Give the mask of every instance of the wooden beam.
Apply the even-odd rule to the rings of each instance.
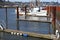
[[[36,22],[41,22],[46,23],[50,23],[52,22],[48,21],[36,20],[24,19],[16,19],[19,21],[25,21]]]

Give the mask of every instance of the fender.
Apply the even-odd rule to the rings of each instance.
[[[56,38],[59,39],[59,32],[60,31],[56,30]]]
[[[0,25],[0,29],[2,30],[5,29],[1,26],[3,25]]]

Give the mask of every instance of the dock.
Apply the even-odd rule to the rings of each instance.
[[[19,33],[26,34],[31,37],[35,37],[42,38],[51,39],[55,39],[56,37],[57,36],[53,34],[49,35],[51,34],[41,34],[30,32],[19,31],[17,30],[6,29],[4,30],[0,30],[0,31],[5,32],[11,33],[11,32],[15,33]]]
[[[8,25],[7,24],[8,23],[8,20],[7,20],[7,8],[11,8],[11,7],[4,7],[4,8],[6,8],[6,29],[3,30],[0,30],[1,31],[10,33],[13,32],[13,33],[22,33],[22,34],[27,34],[28,36],[37,37],[39,38],[53,39],[53,40],[58,40],[56,39],[55,31],[56,31],[56,25],[55,25],[55,21],[57,20],[55,18],[56,16],[55,15],[57,13],[55,12],[56,11],[55,8],[53,10],[55,10],[55,11],[53,11],[55,13],[53,16],[54,16],[52,19],[53,19],[53,21],[30,20],[25,18],[25,19],[19,19],[19,11],[18,11],[18,7],[12,7],[17,9],[17,18],[16,21],[17,21],[17,30],[8,29]],[[53,25],[52,27],[54,32],[54,34],[38,34],[38,33],[34,33],[34,32],[24,32],[24,31],[21,31],[19,30],[19,21],[30,21],[30,22],[43,22],[43,23],[49,23]],[[3,8],[3,7],[2,8]],[[25,16],[26,17],[26,16]]]

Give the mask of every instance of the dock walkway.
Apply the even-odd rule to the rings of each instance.
[[[20,33],[24,34],[28,34],[28,36],[41,38],[51,39],[55,39],[55,36],[57,35],[50,34],[52,35],[48,34],[39,34],[31,32],[27,32],[15,30],[6,29],[4,30],[0,30],[1,31],[11,33],[11,32],[15,33],[19,33],[20,35]]]

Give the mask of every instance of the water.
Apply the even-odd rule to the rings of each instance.
[[[25,37],[21,36],[17,35],[19,36],[15,35],[10,35],[12,34],[4,32],[0,32],[0,40],[49,40],[47,39],[38,38],[30,37]]]
[[[19,28],[21,31],[32,32],[38,33],[47,34],[49,33],[49,24],[50,26],[50,33],[53,33],[52,26],[51,24],[47,23],[35,22],[22,21],[19,21]],[[16,30],[17,28],[17,24],[16,17],[15,8],[10,8],[6,9],[8,10],[7,14],[8,12],[8,29],[12,29]],[[6,24],[5,25],[6,22],[6,17],[5,8],[0,8],[0,22],[1,20],[4,24],[5,26]],[[36,40],[33,38],[29,39],[28,37],[29,40],[34,40],[32,39]],[[39,40],[38,38],[37,40]],[[24,40],[25,40],[25,39],[24,38]]]

